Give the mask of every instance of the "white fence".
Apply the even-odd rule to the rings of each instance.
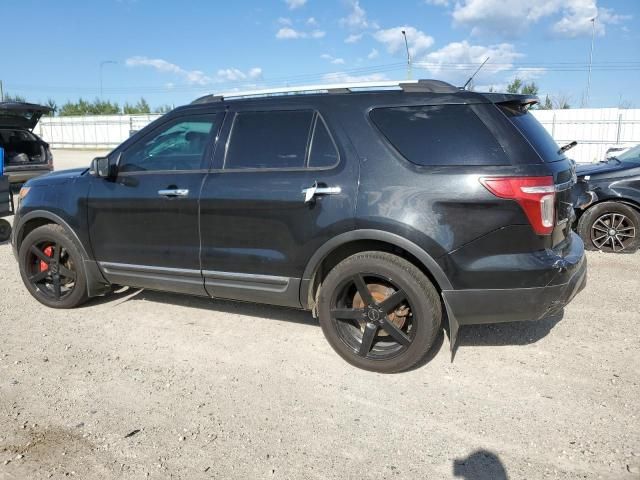
[[[593,162],[604,158],[607,148],[615,145],[622,146],[631,146],[635,144],[640,144],[640,109],[629,109],[603,108],[599,109],[537,110],[533,112],[536,117],[551,134],[559,145],[564,145],[574,140],[578,141],[578,146],[568,151],[567,155],[579,162]]]
[[[131,132],[139,130],[162,115],[160,114],[150,114],[146,115],[117,115],[83,116],[42,117],[34,132],[49,143],[52,148],[85,149],[108,149],[117,146],[130,136]]]
[[[578,162],[591,162],[602,159],[607,149],[614,145],[630,146],[640,142],[640,109],[627,109],[606,108],[598,109],[538,110],[532,112],[561,146],[574,140],[578,141],[578,146],[566,153]],[[55,148],[85,148],[104,149],[113,148],[129,137],[132,131],[137,131],[160,116],[159,114],[125,115],[70,117],[46,117],[41,120],[35,131]]]

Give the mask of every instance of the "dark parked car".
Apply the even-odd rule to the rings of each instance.
[[[408,369],[425,357],[446,320],[453,346],[459,325],[539,319],[562,309],[586,284],[586,264],[582,241],[571,229],[575,214],[570,199],[575,178],[572,164],[527,109],[537,100],[523,95],[474,93],[437,81],[419,81],[385,89],[358,91],[352,87],[328,87],[321,92],[238,98],[207,96],[169,113],[137,133],[104,158],[94,159],[91,168],[58,172],[28,182],[22,192],[12,240],[25,286],[37,300],[50,307],[70,308],[120,285],[301,308],[314,311],[330,344],[346,360],[359,367],[386,373]]]
[[[53,158],[48,144],[32,132],[42,115],[50,112],[52,108],[34,104],[19,102],[0,102],[0,147],[4,148],[5,173],[9,178],[10,184],[21,184],[32,178],[51,172],[53,168]]]
[[[589,202],[577,211],[578,217],[577,230],[584,242],[587,249],[619,253],[633,253],[640,247],[640,145],[615,156],[611,156],[604,161],[597,164],[578,165],[577,172],[580,187],[591,197]]]

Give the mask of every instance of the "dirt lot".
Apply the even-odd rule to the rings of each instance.
[[[329,348],[316,322],[307,313],[286,309],[145,292],[127,300],[128,292],[92,301],[86,307],[71,311],[48,310],[31,298],[21,283],[9,244],[0,244],[0,479],[64,478],[101,479],[116,478],[201,479],[305,478],[492,479],[585,478],[640,479],[640,255],[589,254],[589,284],[561,316],[539,322],[463,328],[455,361],[451,364],[447,339],[441,336],[431,362],[411,372],[388,376],[361,371],[346,364]]]

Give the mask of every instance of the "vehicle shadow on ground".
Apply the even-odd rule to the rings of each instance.
[[[453,463],[453,473],[454,477],[469,480],[508,480],[508,476],[504,466],[496,454],[486,450],[477,450],[465,458],[455,459]]]
[[[493,346],[526,345],[534,343],[547,336],[556,325],[564,316],[564,310],[559,313],[537,321],[515,322],[480,325],[467,325],[459,329],[456,345],[456,348],[467,346]]]
[[[92,299],[85,305],[88,307],[101,305],[115,307],[127,301],[144,301],[217,312],[222,313],[242,315],[262,318],[272,320],[279,320],[288,322],[318,326],[318,321],[314,319],[310,312],[291,308],[218,299],[152,291],[132,289],[125,289],[124,291]]]

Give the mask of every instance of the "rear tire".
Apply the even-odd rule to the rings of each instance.
[[[617,202],[611,201],[598,204],[588,209],[580,218],[577,228],[577,232],[581,237],[587,250],[615,253],[634,253],[640,246],[640,214],[630,206]]]
[[[403,258],[385,252],[362,252],[347,258],[332,269],[322,283],[318,301],[319,321],[325,336],[334,350],[348,362],[359,368],[384,373],[394,373],[412,368],[425,357],[433,345],[440,330],[442,307],[439,295],[434,286],[418,268]]]
[[[37,228],[30,232],[22,242],[18,255],[20,272],[23,282],[33,297],[44,305],[54,308],[66,309],[76,307],[87,301],[87,281],[80,249],[70,235],[59,225],[49,224]]]

